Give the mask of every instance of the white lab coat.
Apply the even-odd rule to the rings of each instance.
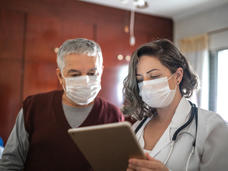
[[[196,148],[189,162],[188,171],[228,171],[228,128],[224,120],[217,114],[213,112],[207,111],[202,109],[198,109],[198,127],[196,143]],[[172,137],[175,131],[181,126],[189,119],[190,115],[191,106],[187,100],[183,97],[180,102],[178,106],[170,124],[156,144],[152,150],[153,151],[149,151],[145,150],[145,152],[149,152],[150,156],[164,163],[170,151],[172,141]],[[189,126],[180,132],[175,143],[173,151],[166,165],[170,170],[175,171],[185,171],[187,161],[192,149],[192,144],[194,140],[196,127],[194,119]],[[142,148],[144,147],[144,137],[143,139],[145,125],[152,119],[148,118],[144,124],[139,130],[136,135],[137,138]],[[137,121],[132,127],[134,130],[141,121]]]

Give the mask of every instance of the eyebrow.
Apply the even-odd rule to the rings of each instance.
[[[152,69],[146,72],[147,74],[154,71],[159,70],[157,69]]]
[[[78,73],[81,74],[81,71],[74,69],[70,69],[68,72],[68,74],[74,73]],[[97,68],[94,68],[90,69],[87,73],[95,71],[97,71]]]
[[[81,73],[81,71],[73,69],[71,69],[67,72],[70,73]]]
[[[160,69],[152,69],[146,72],[147,74],[151,72],[159,70]],[[141,76],[141,74],[136,74],[136,76]]]
[[[95,68],[90,69],[88,72],[95,71],[97,70],[96,66]]]

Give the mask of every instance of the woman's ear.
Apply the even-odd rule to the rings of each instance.
[[[183,77],[183,68],[179,67],[176,71],[176,74],[177,78],[176,76],[177,84],[178,86],[181,82]]]

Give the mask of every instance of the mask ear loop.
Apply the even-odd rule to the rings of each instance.
[[[169,81],[173,76],[175,73],[174,73],[169,77],[168,78]]]
[[[174,73],[168,78],[167,79],[168,81],[172,78],[175,73]],[[176,84],[174,89],[171,89],[176,91],[177,85],[178,84]],[[178,80],[177,83],[179,82]]]
[[[65,86],[66,84],[66,80],[64,76],[62,71],[60,72],[62,77],[65,81]],[[63,86],[62,86],[64,91],[66,92],[66,88]]]

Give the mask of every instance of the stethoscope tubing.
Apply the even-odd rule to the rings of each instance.
[[[177,136],[179,135],[181,131],[191,124],[194,118],[195,118],[196,127],[195,130],[195,136],[194,140],[192,144],[192,149],[186,163],[186,171],[188,170],[189,164],[191,157],[195,150],[198,127],[198,107],[197,109],[196,105],[189,101],[192,107],[191,108],[191,114],[187,122],[182,125],[182,126],[177,129],[173,135],[172,139],[171,146],[169,153],[164,163],[166,165],[169,159],[170,158],[173,151],[176,140],[177,140]],[[135,135],[139,130],[144,124],[147,119],[147,117],[145,117],[139,124],[136,128],[135,131]]]

